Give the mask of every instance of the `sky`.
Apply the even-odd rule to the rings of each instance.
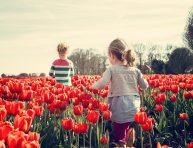
[[[193,0],[0,0],[0,74],[18,74],[23,72],[30,73],[44,73],[48,74],[51,64],[58,56],[56,50],[58,43],[65,42],[69,44],[71,52],[72,51],[77,48],[81,48],[86,49],[93,48],[100,53],[105,53],[110,42],[117,37],[124,39],[129,45],[134,43],[157,44],[164,46],[168,44],[179,45],[184,45],[182,37],[187,23],[188,14],[193,4]]]

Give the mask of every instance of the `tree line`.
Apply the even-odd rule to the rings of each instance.
[[[189,73],[193,73],[193,53],[190,49],[183,47],[177,47],[172,45],[168,45],[164,48],[158,45],[147,45],[140,43],[132,45],[134,50],[135,50],[138,60],[137,65],[136,65],[143,73],[148,74],[152,73],[165,74],[176,74]],[[108,65],[108,61],[107,56],[96,53],[94,52],[97,50],[91,49],[75,49],[74,51],[69,58],[69,59],[73,61],[75,70],[75,74],[82,75],[89,75],[102,74],[105,70]]]

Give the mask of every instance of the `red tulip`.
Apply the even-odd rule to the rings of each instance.
[[[74,106],[77,105],[81,104],[80,103],[79,99],[76,97],[74,98],[72,98],[72,102]]]
[[[79,79],[79,75],[75,75],[71,78],[74,80],[78,80]]]
[[[19,111],[18,115],[21,116],[29,116],[33,118],[31,119],[34,119],[35,113],[36,112],[32,109],[28,109],[27,111],[23,109]]]
[[[70,98],[74,98],[77,97],[77,93],[75,89],[72,89],[74,90],[70,90],[68,93],[68,97]]]
[[[64,111],[66,109],[67,105],[68,104],[64,101],[58,101],[58,108],[62,111]]]
[[[170,101],[173,102],[177,101],[176,100],[176,94],[172,94],[170,97]]]
[[[5,95],[5,98],[9,101],[11,101],[13,97],[13,95],[11,91],[9,92]]]
[[[40,148],[40,143],[39,145],[38,141],[24,141],[22,144],[21,148]]]
[[[95,89],[92,89],[92,91],[94,94],[98,94],[99,90]]]
[[[151,131],[153,128],[154,119],[152,118],[147,118],[146,122],[142,125],[142,129],[145,131]]]
[[[14,128],[10,122],[0,122],[0,140],[6,140],[7,137],[10,131],[13,131]]]
[[[193,148],[193,142],[191,142],[187,144],[187,148]]]
[[[14,130],[10,132],[9,133],[7,139],[7,146],[10,148],[15,148],[22,147],[22,143],[27,137],[23,131],[20,131]]]
[[[90,105],[89,104],[90,101],[86,99],[83,99],[82,101],[82,105],[85,109],[86,108]]]
[[[107,111],[103,111],[102,114],[104,120],[110,120],[112,115],[112,111],[111,113],[108,109]]]
[[[184,94],[184,98],[188,100],[188,99],[193,98],[192,93],[188,91],[184,91],[183,96]]]
[[[4,121],[6,117],[7,113],[7,110],[6,110],[4,105],[0,105],[0,121]]]
[[[17,102],[7,102],[5,108],[6,106],[7,113],[13,115],[15,115],[19,113],[19,111],[25,108],[24,102],[19,101]]]
[[[41,106],[33,106],[33,110],[35,111],[35,115],[39,117],[42,116],[44,108]]]
[[[189,117],[188,116],[186,113],[180,113],[180,119],[185,120]]]
[[[106,111],[110,108],[109,107],[108,103],[104,102],[100,102],[99,105],[99,109],[102,113],[102,111]]]
[[[93,99],[92,102],[93,107],[96,109],[100,108],[99,107],[99,103],[101,102],[97,99]]]
[[[19,99],[24,101],[28,101],[32,99],[34,95],[33,94],[33,90],[23,90],[19,96]]]
[[[162,102],[166,100],[166,95],[164,94],[159,94],[158,96],[162,101]]]
[[[76,123],[78,124],[74,124],[73,131],[78,134],[83,133],[81,134],[86,133],[88,132],[88,124],[86,123],[78,123],[80,124]]]
[[[74,125],[74,122],[72,118],[67,118],[62,120],[62,125],[64,129],[68,131],[73,129]]]
[[[88,111],[87,115],[87,119],[89,122],[94,124],[98,122],[99,118],[99,112],[97,111]]]
[[[10,91],[9,87],[5,85],[1,87],[1,92],[4,94],[8,94]]]
[[[62,88],[57,88],[56,94],[59,94],[57,95],[62,94],[66,91]],[[64,86],[63,85],[63,87],[64,87]]]
[[[59,100],[69,102],[70,100],[67,95],[66,93],[62,93],[64,94],[59,94],[58,97]]]
[[[50,111],[54,114],[58,112],[58,107],[57,109],[54,103],[50,103],[52,104],[48,104],[48,106],[47,106]]]
[[[185,83],[179,83],[179,87],[182,89],[185,89]]]
[[[100,139],[100,143],[104,145],[106,145],[109,141],[108,137],[105,135],[103,135]]]
[[[103,98],[106,98],[108,94],[108,91],[106,90],[104,90],[100,92],[100,96]]]
[[[79,84],[78,86],[77,84],[77,88],[82,91],[84,91],[84,86],[81,84]]]
[[[28,140],[31,141],[39,141],[40,137],[40,134],[36,132],[29,132],[28,136]]]
[[[154,102],[157,104],[162,104],[164,100],[163,100],[159,97],[155,98],[154,97]]]
[[[173,93],[177,93],[179,90],[179,86],[177,85],[172,85],[171,84],[170,89]]]
[[[150,86],[151,87],[155,87],[155,80],[149,80],[148,82]]]
[[[39,89],[41,87],[39,83],[32,83],[31,86],[33,91],[35,91]]]
[[[14,120],[14,126],[15,130],[16,128],[20,128],[18,129],[25,132],[28,132],[31,126],[32,121],[32,117],[28,116],[22,116],[16,115],[15,119]]]
[[[159,85],[160,92],[165,92],[166,90],[166,86],[164,85],[160,86]]]
[[[138,112],[134,115],[134,119],[137,124],[144,124],[145,123],[147,119],[147,116],[146,112]]]
[[[57,88],[64,88],[64,85],[61,83],[56,83],[55,86]]]
[[[186,83],[185,86],[186,91],[187,90],[191,90],[193,88],[193,84],[190,84]]]
[[[81,105],[77,105],[73,107],[73,111],[75,115],[82,115],[83,111],[83,106]]]
[[[153,90],[153,92],[151,92],[151,97],[153,98],[157,97],[157,96],[159,92],[157,90]]]
[[[163,110],[163,106],[159,104],[158,106],[158,103],[155,107],[155,109],[159,112],[161,112]]]
[[[89,101],[92,97],[92,95],[88,93],[81,93],[78,95],[78,99],[81,103],[83,100],[88,100]]]
[[[45,91],[42,95],[42,96],[44,100],[44,102],[48,103],[52,103],[56,98],[56,96],[54,94],[50,93],[48,92],[50,91]]]

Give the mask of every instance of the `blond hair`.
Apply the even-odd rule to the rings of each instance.
[[[66,43],[62,42],[64,43],[59,43],[57,47],[57,51],[60,53],[66,53],[66,52],[69,48],[69,47]]]
[[[122,39],[116,38],[118,39],[113,40],[110,44],[108,48],[109,55],[111,53],[116,56],[117,59],[123,62],[125,61],[128,67],[129,66],[134,66],[135,64],[135,56],[134,52],[130,49],[128,49],[128,47],[125,41]]]

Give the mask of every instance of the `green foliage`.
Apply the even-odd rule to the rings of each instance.
[[[177,93],[177,98],[176,102],[172,102],[170,101],[170,97],[172,93],[171,91],[166,92],[167,96],[166,100],[163,104],[164,108],[162,112],[159,112],[154,109],[155,107],[155,103],[151,97],[151,96],[147,95],[143,103],[144,103],[143,106],[147,106],[148,110],[146,110],[147,114],[155,119],[155,125],[153,130],[150,134],[151,140],[153,145],[155,145],[159,141],[161,145],[166,145],[174,147],[185,147],[186,143],[186,141],[191,141],[193,140],[192,119],[193,121],[192,116],[191,116],[186,120],[181,120],[179,116],[181,114],[180,113],[184,112],[188,114],[188,115],[193,115],[193,109],[192,107],[193,103],[193,99],[187,100],[183,97],[183,94],[184,90],[180,90],[182,91]],[[148,143],[148,139],[149,139],[148,135],[145,131],[143,134],[144,140],[144,145]],[[138,132],[137,135],[139,135],[139,131],[140,130],[135,130]],[[140,141],[140,137],[137,137],[138,141],[139,141]],[[145,94],[149,94],[147,91],[149,90],[147,90]],[[139,142],[138,143],[137,145],[139,145]]]
[[[171,54],[168,62],[167,63],[167,73],[176,74],[180,74],[187,73],[187,71],[189,71],[192,67],[193,69],[193,52],[186,48],[176,48]]]
[[[185,42],[186,42],[189,47],[189,48],[193,50],[193,6],[192,9],[189,13],[189,15],[186,27],[184,37]]]
[[[154,59],[153,61],[152,59],[151,66],[151,67],[156,74],[161,74],[165,73],[165,63],[164,62],[160,60]]]

